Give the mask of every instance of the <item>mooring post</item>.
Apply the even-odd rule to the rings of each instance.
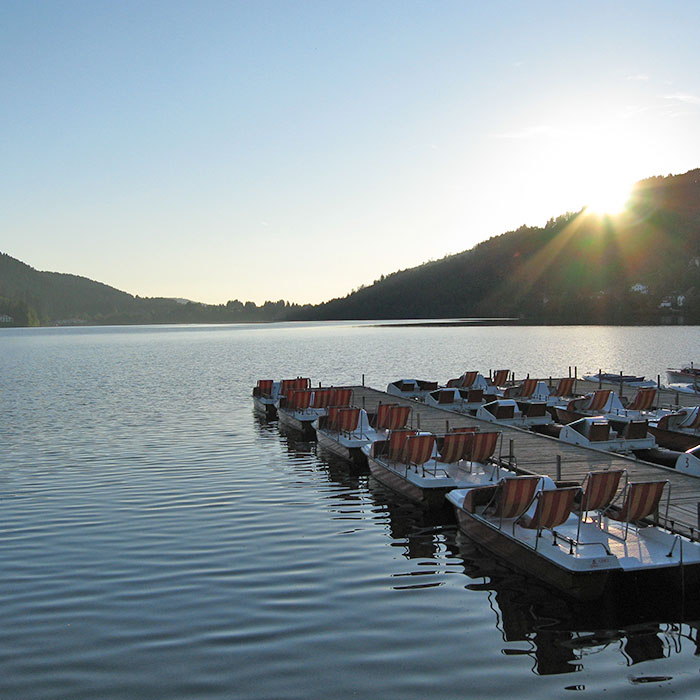
[[[362,377],[362,385],[364,388],[365,384],[365,375],[363,372]]]
[[[561,456],[559,453],[556,457],[556,480],[557,482],[561,481]]]
[[[449,420],[446,420],[445,423],[445,432],[448,433],[449,433]]]
[[[602,369],[599,368],[599,375],[598,373],[599,379],[599,389],[603,388],[602,387]]]
[[[514,443],[513,439],[509,439],[509,463],[512,464],[514,459]]]
[[[420,424],[420,413],[417,413],[416,416],[417,424],[417,428],[420,432],[421,427]]]

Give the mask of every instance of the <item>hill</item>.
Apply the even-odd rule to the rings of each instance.
[[[6,254],[0,254],[0,325],[76,324],[220,323],[292,320],[447,318],[460,317],[517,317],[524,323],[700,323],[700,168],[684,174],[650,178],[636,184],[626,211],[615,217],[599,217],[583,211],[561,215],[540,228],[524,226],[482,242],[470,250],[390,274],[346,296],[313,306],[301,306],[280,300],[257,306],[252,302],[231,301],[220,305],[207,305],[180,299],[140,298],[83,277],[53,272],[40,272]]]
[[[178,299],[156,298],[141,298],[87,278],[69,274],[38,271],[26,264],[0,252],[0,326],[107,324],[111,325],[165,323],[223,323],[278,320],[301,308],[282,301],[268,302],[259,307],[252,302],[241,303],[237,299],[221,305],[210,305]]]
[[[616,217],[598,216],[585,212],[569,213],[549,221],[544,227],[523,227],[484,241],[470,250],[389,275],[352,293],[308,309],[300,319],[329,319],[476,317],[517,317],[528,323],[619,323],[700,322],[700,169],[682,175],[650,178],[636,184],[626,211]]]

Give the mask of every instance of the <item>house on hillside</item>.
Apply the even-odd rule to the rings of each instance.
[[[0,324],[6,325],[8,324],[12,324],[14,321],[13,317],[6,314],[0,314]]]
[[[631,292],[643,294],[648,294],[648,286],[641,283],[637,283],[631,286],[630,290]]]

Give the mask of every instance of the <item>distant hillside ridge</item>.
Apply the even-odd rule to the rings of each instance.
[[[154,298],[141,298],[84,277],[63,273],[39,271],[5,253],[0,253],[0,326],[69,325],[89,324],[104,325],[175,323],[224,323],[279,320],[286,317],[293,311],[298,313],[301,307],[283,301],[267,302],[260,307],[251,302],[230,301],[226,304],[210,305],[178,299]]]
[[[616,216],[597,216],[583,211],[563,214],[540,227],[525,226],[491,238],[466,251],[412,268],[391,273],[345,296],[316,305],[297,305],[281,300],[260,305],[235,299],[219,305],[208,305],[181,299],[141,298],[83,277],[53,272],[40,272],[4,253],[0,253],[0,325],[79,324],[222,323],[294,320],[408,319],[496,317],[518,318],[523,324],[608,324],[675,323],[700,324],[700,168],[686,173],[645,179],[635,185],[626,211]]]
[[[700,168],[684,174],[643,180],[634,187],[626,212],[616,216],[596,216],[585,211],[563,214],[541,227],[524,226],[485,241],[469,250],[388,275],[350,294],[307,309],[299,319],[376,319],[476,317],[518,317],[525,323],[700,323]]]

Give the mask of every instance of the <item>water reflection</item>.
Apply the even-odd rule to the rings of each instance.
[[[544,676],[582,672],[595,656],[611,652],[622,657],[627,667],[681,653],[690,644],[694,654],[698,653],[698,623],[687,621],[700,619],[700,606],[693,610],[676,601],[659,596],[652,600],[646,591],[631,590],[625,597],[588,603],[572,602],[540,582],[512,569],[483,550],[459,530],[451,511],[429,512],[399,496],[365,473],[359,473],[355,465],[320,449],[316,443],[293,431],[280,430],[277,424],[256,416],[256,431],[266,437],[275,432],[292,463],[323,473],[333,489],[326,497],[336,517],[372,522],[383,528],[390,547],[395,548],[411,566],[391,574],[391,588],[396,591],[431,589],[446,585],[449,576],[457,574],[466,578],[463,589],[486,596],[504,645],[500,651],[505,658],[529,657],[532,661],[531,672]],[[631,682],[644,683],[661,677],[638,675]],[[567,689],[584,689],[584,686],[572,685]]]
[[[689,610],[682,602],[661,596],[631,596],[626,603],[604,599],[586,603],[573,602],[524,575],[511,572],[480,550],[479,546],[460,532],[458,536],[458,544],[465,563],[464,573],[472,579],[481,579],[481,584],[467,584],[472,590],[489,590],[489,602],[504,642],[511,644],[523,643],[527,645],[503,648],[504,656],[529,655],[533,660],[532,672],[541,675],[561,674],[583,671],[585,658],[611,648],[619,650],[628,666],[665,657],[681,652],[684,638],[693,645],[694,653],[698,653],[698,622],[687,622],[688,619],[700,619],[700,609]]]

